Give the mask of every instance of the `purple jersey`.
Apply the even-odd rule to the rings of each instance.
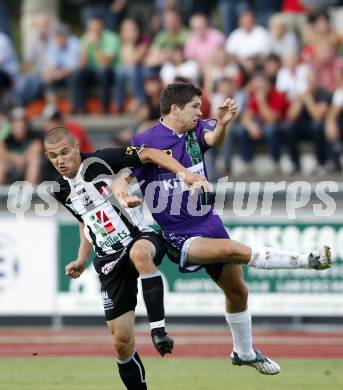
[[[213,207],[206,206],[206,213],[201,208],[197,194],[191,195],[186,186],[178,179],[177,175],[155,165],[148,164],[134,170],[131,175],[136,176],[146,201],[155,220],[163,230],[164,236],[168,239],[171,234],[179,233],[185,236],[196,236],[224,238],[228,236],[219,216],[215,213]],[[141,145],[162,150],[169,154],[194,173],[206,174],[206,168],[203,161],[203,155],[209,148],[204,139],[204,132],[209,130],[208,121],[200,119],[194,131],[187,132],[181,135],[177,135],[160,121],[157,125],[140,134],[133,136],[132,145]]]

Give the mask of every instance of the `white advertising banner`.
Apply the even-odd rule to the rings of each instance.
[[[0,315],[50,315],[54,312],[57,284],[57,248],[57,226],[54,220],[43,218],[28,218],[22,223],[13,218],[0,216]]]

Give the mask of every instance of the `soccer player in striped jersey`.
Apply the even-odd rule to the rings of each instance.
[[[325,246],[317,252],[303,255],[266,247],[252,247],[230,239],[226,230],[218,215],[212,206],[206,213],[201,212],[201,203],[197,196],[190,193],[175,175],[158,166],[146,165],[134,170],[131,177],[126,178],[129,182],[134,175],[141,184],[143,196],[152,198],[155,209],[151,210],[153,218],[160,225],[164,237],[168,243],[167,257],[179,264],[180,272],[195,271],[203,267],[209,275],[225,294],[226,300],[225,316],[232,333],[233,347],[231,358],[234,365],[246,365],[254,367],[262,374],[272,375],[280,372],[279,365],[252,348],[251,316],[247,308],[248,290],[243,279],[243,272],[239,263],[258,268],[269,269],[305,268],[322,269],[330,267],[331,259],[330,248]],[[157,125],[133,137],[132,145],[146,144],[151,147],[167,151],[192,172],[206,175],[206,169],[203,158],[204,154],[209,148],[222,145],[225,139],[226,129],[235,116],[237,109],[235,102],[229,98],[218,108],[216,120],[201,120],[201,91],[190,83],[175,83],[169,85],[162,91],[160,102],[162,117]],[[123,193],[125,186],[125,174],[118,178],[114,189],[116,195],[118,186]],[[160,182],[159,190],[149,194],[150,184]],[[166,207],[159,207],[159,203],[164,203]]]
[[[185,169],[178,161],[160,151],[142,146],[116,149],[105,149],[90,153],[80,153],[78,144],[68,129],[59,126],[49,131],[44,142],[46,155],[60,175],[56,183],[54,195],[58,201],[66,207],[80,223],[80,244],[77,258],[66,266],[66,274],[71,278],[78,278],[84,270],[92,245],[96,253],[93,263],[100,280],[104,311],[108,326],[113,336],[120,376],[127,389],[132,390],[146,389],[145,374],[143,365],[135,348],[134,333],[134,312],[137,301],[137,277],[141,276],[143,296],[150,324],[153,343],[160,354],[171,353],[174,341],[166,334],[165,327],[163,293],[163,282],[156,266],[160,264],[165,253],[164,240],[147,226],[141,213],[134,208],[122,208],[124,197],[119,204],[113,196],[111,185],[114,175],[124,168],[136,168],[148,163],[153,163],[176,173],[182,173],[186,186],[205,179],[200,175],[194,174]],[[128,196],[125,206],[137,206],[141,201],[137,198]]]

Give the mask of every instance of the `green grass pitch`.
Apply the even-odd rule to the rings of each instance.
[[[282,372],[275,376],[265,376],[260,374],[254,369],[247,367],[233,367],[229,361],[224,359],[184,358],[147,358],[143,356],[149,390],[227,390],[231,389],[250,390],[343,390],[343,360],[304,360],[289,359],[278,360],[282,367]],[[124,390],[113,361],[109,358],[67,358],[63,357],[51,358],[33,356],[29,358],[0,358],[0,390]]]

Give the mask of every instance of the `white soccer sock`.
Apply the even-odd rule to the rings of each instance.
[[[309,255],[300,254],[296,253],[273,248],[267,247],[252,247],[252,256],[248,265],[249,266],[261,269],[288,269],[305,268],[309,268]]]
[[[255,359],[256,355],[253,349],[252,344],[252,323],[250,311],[246,310],[247,311],[236,313],[225,313],[225,317],[231,331],[233,343],[233,349],[238,355],[242,360],[251,360]]]

